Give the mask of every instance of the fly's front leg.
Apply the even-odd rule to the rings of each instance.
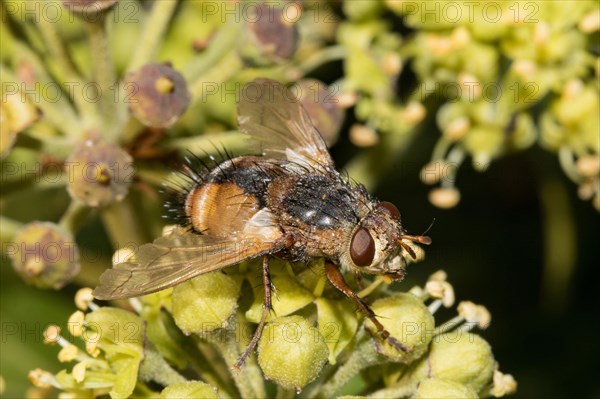
[[[249,344],[240,358],[235,365],[235,369],[240,370],[246,359],[252,352],[256,346],[262,334],[268,315],[272,308],[272,302],[271,297],[273,285],[270,276],[268,261],[268,256],[265,255],[262,262],[263,272],[264,298],[263,311],[261,319]]]
[[[376,327],[382,338],[397,349],[406,353],[408,353],[409,349],[399,341],[390,335],[390,334],[379,321],[374,313],[371,309],[346,283],[337,265],[326,261],[325,264],[325,269],[328,280],[332,283],[333,286],[349,298],[353,300],[360,310]]]

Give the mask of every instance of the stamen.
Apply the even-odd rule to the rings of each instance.
[[[442,281],[430,280],[425,284],[425,289],[433,298],[440,299],[445,307],[447,308],[451,307],[454,303],[455,299],[454,291],[452,285],[446,281]]]
[[[504,374],[498,370],[495,370],[493,377],[493,386],[490,392],[492,396],[497,397],[501,397],[507,395],[513,394],[517,389],[517,383],[512,375],[508,374]]]
[[[54,324],[50,324],[45,330],[43,334],[44,338],[44,343],[49,344],[58,344],[62,347],[65,347],[71,344],[60,335],[61,331],[60,327]]]
[[[78,310],[71,315],[68,320],[67,325],[68,330],[71,335],[76,337],[81,336],[83,332],[85,316],[83,312]]]
[[[74,366],[72,370],[72,375],[75,380],[79,383],[83,382],[85,378],[86,373],[87,365],[86,361],[81,361]]]
[[[74,360],[78,358],[81,354],[79,348],[72,344],[69,345],[64,347],[59,351],[58,356],[58,360],[61,362],[69,362]]]
[[[476,305],[475,303],[468,301],[460,302],[457,308],[459,314],[469,323],[473,323],[479,327],[479,328],[484,329],[488,327],[491,321],[491,315],[489,311],[484,306],[480,305]]]
[[[143,309],[143,305],[141,301],[137,298],[130,298],[129,301],[130,304],[135,311],[139,314],[141,314]]]
[[[47,371],[37,368],[38,369],[31,370],[28,375],[29,379],[33,385],[39,388],[47,388],[54,387],[59,389],[62,387],[58,383],[53,375]]]
[[[435,336],[443,334],[449,331],[458,326],[465,321],[464,317],[459,315],[447,321],[441,325],[435,328],[434,331],[433,335]]]
[[[438,300],[433,301],[428,307],[429,310],[432,315],[441,307],[442,303],[442,301],[438,299]]]
[[[443,270],[438,270],[429,276],[428,281],[446,281],[447,279],[447,273]]]
[[[78,290],[75,296],[75,303],[78,308],[83,311],[87,310],[88,308],[92,310],[96,310],[100,307],[94,303],[93,300],[94,298],[92,294],[92,289],[88,287]]]

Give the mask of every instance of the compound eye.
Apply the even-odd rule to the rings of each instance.
[[[380,203],[377,206],[386,212],[393,218],[397,220],[400,220],[400,213],[397,207],[393,204],[390,202],[384,201]]]
[[[361,226],[354,234],[351,240],[350,247],[350,255],[353,262],[358,266],[367,266],[371,264],[375,255],[375,243],[371,235],[367,229]]]

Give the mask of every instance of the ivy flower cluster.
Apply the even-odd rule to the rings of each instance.
[[[309,265],[293,264],[274,259],[271,266],[273,284],[276,289],[271,313],[258,345],[257,355],[251,355],[239,371],[234,366],[249,341],[262,313],[260,269],[254,260],[223,271],[203,275],[161,292],[130,300],[128,310],[94,303],[90,288],[80,290],[75,298],[78,309],[66,323],[66,335],[55,325],[49,326],[43,335],[47,343],[59,345],[58,360],[70,365],[57,373],[37,369],[30,372],[30,379],[38,389],[58,389],[60,398],[93,398],[108,394],[111,398],[140,397],[220,397],[332,397],[336,395],[379,397],[499,397],[516,391],[516,383],[512,376],[500,372],[489,343],[471,330],[487,328],[492,318],[486,308],[468,301],[460,302],[456,307],[457,316],[443,322],[437,321],[435,315],[440,307],[452,308],[455,304],[455,294],[443,271],[434,272],[424,286],[415,286],[407,292],[393,292],[381,277],[376,278],[358,294],[372,303],[372,308],[385,328],[410,351],[402,352],[379,337],[376,327],[358,313],[351,302],[327,283],[322,260]],[[134,255],[122,249],[114,255],[116,263]]]

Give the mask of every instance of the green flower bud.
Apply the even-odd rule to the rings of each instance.
[[[247,9],[252,12],[246,17],[245,34],[239,43],[238,48],[241,57],[250,65],[267,66],[275,63],[279,63],[292,58],[298,46],[299,38],[298,29],[295,23],[296,14],[284,12],[284,10],[275,3],[264,2]]]
[[[350,90],[360,90],[371,93],[378,97],[385,98],[390,95],[390,82],[382,67],[372,55],[363,49],[355,47],[348,50],[348,55],[345,60],[346,78]],[[364,76],[369,76],[369,79],[364,79]]]
[[[40,114],[37,109],[27,96],[22,91],[18,90],[12,91],[7,91],[3,94],[3,98],[0,104],[0,158],[4,158],[10,151],[16,139],[18,133],[22,131],[31,125],[39,119]]]
[[[382,342],[378,339],[376,343],[378,352],[397,362],[410,363],[419,358],[425,353],[430,342],[435,325],[433,316],[428,309],[418,298],[411,294],[402,293],[394,296],[379,299],[373,303],[372,308],[378,319],[392,337],[400,342],[409,349],[408,353],[403,352],[392,346],[386,341]],[[372,334],[377,335],[377,330],[370,320],[365,320],[365,326]]]
[[[189,381],[184,383],[174,384],[167,387],[160,393],[160,399],[178,398],[179,399],[191,399],[195,398],[218,399],[217,390],[210,385],[206,383],[198,381]]]
[[[341,107],[337,98],[334,94],[334,90],[332,90],[324,83],[315,79],[303,79],[297,82],[296,89],[300,100],[316,128],[322,136],[328,146],[332,145],[336,142],[344,117],[344,111]]]
[[[342,4],[344,13],[349,19],[354,20],[366,20],[376,18],[380,13],[383,9],[383,5],[382,1],[378,0],[372,0],[370,1],[347,1]]]
[[[285,272],[280,274],[273,273],[272,278],[272,283],[276,288],[278,293],[278,299],[274,300],[272,304],[274,313],[279,316],[286,316],[308,305],[314,300],[314,295],[297,282],[296,279]],[[263,307],[263,287],[261,283],[260,285],[255,286],[254,295],[254,301],[250,308],[246,311],[245,315],[246,319],[257,324],[262,317]]]
[[[134,313],[119,308],[107,307],[101,307],[85,315],[86,328],[90,330],[83,334],[88,341],[97,342],[100,349],[104,349],[108,358],[121,351],[131,354],[135,353],[141,357],[143,353],[144,333],[145,329],[142,319]]]
[[[433,398],[440,399],[454,399],[458,398],[465,399],[476,399],[479,397],[477,393],[467,386],[457,382],[445,379],[435,378],[428,378],[421,382],[418,387],[415,399],[429,399]]]
[[[525,149],[534,144],[537,138],[537,130],[534,122],[531,116],[525,113],[520,113],[515,116],[514,127],[512,130],[504,129],[507,131],[507,135],[514,147],[518,149]]]
[[[428,355],[420,361],[415,370],[415,376],[419,379],[434,377],[453,381],[467,386],[477,392],[491,383],[496,364],[490,346],[484,339],[476,334],[464,333],[447,333],[438,336],[432,341]]]
[[[585,86],[580,82],[576,80],[566,86],[561,100],[554,103],[551,108],[560,122],[564,125],[571,125],[576,124],[582,119],[591,114],[597,115],[598,109],[600,106],[599,96],[596,88],[589,86]]]
[[[205,333],[227,327],[227,321],[236,309],[242,281],[220,272],[215,272],[199,276],[174,287],[172,298],[172,313],[178,327],[185,333]]]
[[[291,316],[278,318],[266,325],[258,345],[258,362],[266,378],[272,380],[285,389],[300,389],[315,379],[325,364],[329,353],[324,338],[319,332],[309,321],[302,317],[295,315]]]
[[[501,128],[493,125],[477,125],[470,129],[470,130],[462,140],[462,142],[466,150],[472,154],[473,158],[473,165],[479,170],[485,170],[493,159],[501,153],[505,137]]]
[[[168,63],[162,64],[148,64],[136,71],[128,73],[124,79],[125,89],[128,94],[129,110],[142,123],[147,126],[162,128],[167,128],[172,126],[186,110],[190,101],[190,96],[185,78]]]
[[[33,285],[39,288],[47,288],[60,289],[80,272],[79,251],[73,237],[59,226],[49,222],[33,222],[24,226],[17,234],[14,241],[14,250],[8,253],[12,261],[13,267],[26,283]]]
[[[493,46],[476,42],[471,42],[460,54],[462,67],[464,71],[476,76],[479,80],[484,82],[497,80],[498,66],[500,63],[500,55],[497,48]],[[482,87],[481,83],[479,86],[474,86],[462,88],[462,98],[469,98],[469,90],[476,90]],[[467,82],[471,85],[475,85],[475,81]]]
[[[131,395],[137,382],[139,367],[143,357],[144,325],[141,319],[132,313],[121,309],[113,308],[101,308],[85,316],[88,330],[86,337],[86,350],[89,345],[96,346],[95,350],[99,356],[101,349],[114,374],[112,388],[109,395],[114,398],[125,398]],[[91,387],[98,377],[94,378],[91,372],[88,379]],[[108,379],[103,372],[102,380]]]
[[[87,380],[90,387],[99,378],[104,383],[113,382],[110,394],[111,398],[123,398],[130,397],[136,385],[140,363],[144,356],[144,345],[145,329],[143,320],[138,316],[128,311],[122,309],[109,307],[103,307],[85,315],[86,331],[82,336],[87,340],[86,344],[93,344],[104,353],[104,358],[108,361],[110,368],[114,374],[113,378],[109,378],[105,372],[96,378],[90,371],[84,378],[84,384]]]
[[[65,163],[69,173],[69,181],[67,189],[71,197],[84,203],[90,207],[102,207],[121,200],[127,195],[133,176],[133,160],[129,154],[116,145],[99,140],[90,139],[79,145],[68,158]]]

